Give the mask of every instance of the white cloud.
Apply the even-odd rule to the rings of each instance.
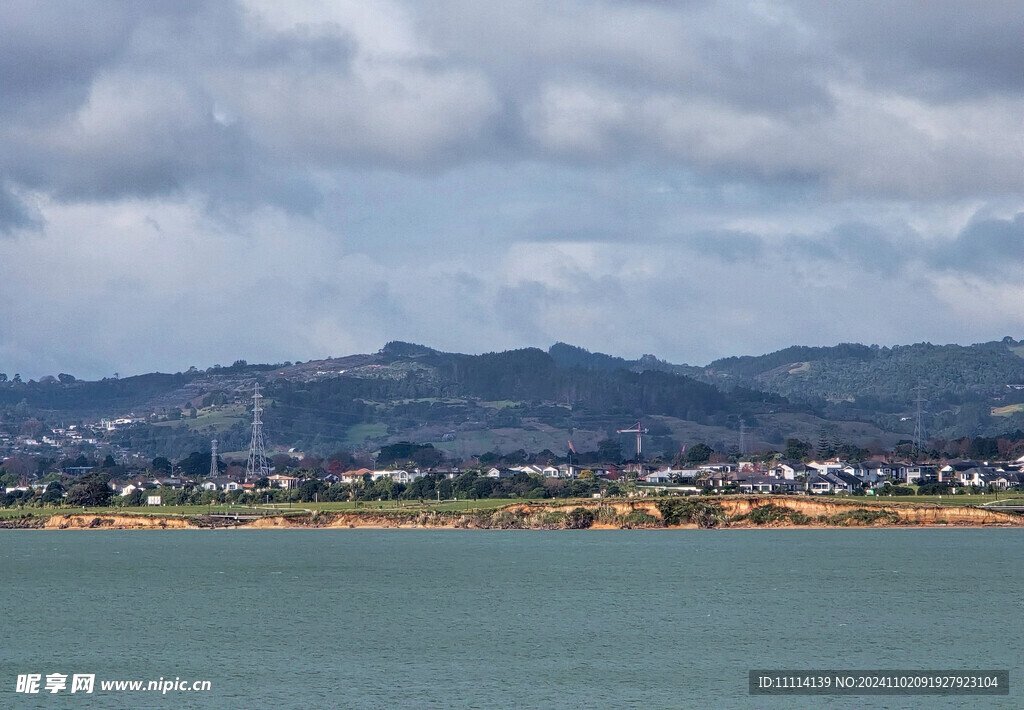
[[[1019,72],[1019,6],[994,4],[951,16],[947,8],[924,13],[872,3],[652,3],[519,0],[507,3],[305,2],[246,2],[95,7],[79,32],[21,3],[0,8],[0,113],[0,370],[91,375],[249,360],[296,359],[378,348],[387,339],[417,340],[436,347],[476,351],[564,341],[631,356],[644,352],[689,362],[800,343],[983,340],[1019,330],[1016,244],[1024,176],[1024,83]]]

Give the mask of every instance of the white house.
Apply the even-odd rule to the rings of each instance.
[[[646,481],[649,483],[670,483],[672,479],[671,472],[666,470],[667,471],[658,471],[652,472],[646,475]]]
[[[518,472],[514,470],[496,467],[492,467],[486,471],[485,476],[489,478],[499,479],[506,478],[510,478],[516,475]]]
[[[819,473],[835,473],[843,469],[844,464],[836,460],[822,462],[812,461],[807,464],[808,467],[813,469]]]

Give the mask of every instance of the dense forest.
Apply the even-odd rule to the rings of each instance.
[[[966,346],[922,344],[888,347],[843,344],[826,348],[794,347],[758,357],[727,358],[710,363],[704,371],[708,381],[732,381],[777,393],[795,400],[855,401],[864,398],[871,402],[907,402],[915,400],[918,389],[928,401],[956,404],[984,397],[1005,395],[1008,385],[1024,384],[1024,345],[1008,337],[1001,341]]]

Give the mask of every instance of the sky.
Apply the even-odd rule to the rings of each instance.
[[[154,0],[148,3],[6,0],[0,7],[0,370],[33,378],[63,372],[85,379],[248,362],[283,362],[375,351],[393,339],[469,354],[564,342],[633,359],[647,352],[677,363],[704,364],[718,357],[769,352],[789,345],[961,343],[1024,337],[1024,6],[1016,0],[977,3],[789,0],[743,2],[628,0],[403,1]]]

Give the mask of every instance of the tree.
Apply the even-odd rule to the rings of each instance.
[[[273,455],[270,459],[270,465],[276,472],[281,473],[294,467],[295,461],[292,457],[287,454],[280,453]]]
[[[431,444],[418,444],[407,442],[398,442],[398,443],[382,446],[377,458],[377,465],[382,467],[392,464],[405,465],[410,462],[417,466],[427,468],[439,465],[444,460],[444,453],[436,448]]]
[[[41,497],[41,501],[45,503],[56,503],[61,501],[65,492],[64,486],[58,481],[54,481],[49,483]]]
[[[159,456],[153,459],[151,463],[151,469],[154,471],[162,471],[170,473],[172,469],[170,460],[165,457]]]
[[[58,378],[59,382],[63,384],[69,384],[75,382],[76,378],[72,375],[65,373],[59,373]]]
[[[136,488],[129,494],[123,497],[122,503],[124,506],[135,507],[141,506],[146,498],[147,492],[141,488]]]
[[[835,446],[829,433],[824,430],[820,431],[816,450],[818,458],[825,459],[830,458],[835,455]]]
[[[715,451],[710,447],[703,443],[698,443],[688,448],[684,457],[684,462],[689,465],[695,465],[707,462]]]
[[[473,481],[472,488],[472,492],[475,498],[485,498],[490,496],[494,488],[494,479],[483,477],[478,477]]]
[[[797,438],[786,438],[785,445],[784,455],[787,460],[799,461],[809,456],[810,450],[810,444]]]
[[[36,457],[25,455],[15,455],[9,457],[3,461],[3,469],[6,473],[14,475],[19,479],[33,477],[38,471],[38,465],[39,461]]]
[[[593,511],[587,509],[582,507],[576,507],[566,513],[564,520],[564,526],[569,529],[583,529],[590,528],[593,524],[596,516]]]
[[[211,452],[200,452],[194,451],[185,458],[178,461],[178,467],[182,474],[188,477],[195,478],[205,477],[210,470]]]
[[[106,506],[113,494],[107,483],[107,479],[105,475],[97,473],[87,475],[69,489],[66,501],[71,505],[80,506]]]
[[[313,501],[320,492],[325,488],[325,484],[321,480],[314,478],[306,479],[299,488],[302,501]]]
[[[607,438],[599,441],[597,445],[598,456],[602,462],[617,463],[622,460],[622,446],[620,441],[616,439]]]

